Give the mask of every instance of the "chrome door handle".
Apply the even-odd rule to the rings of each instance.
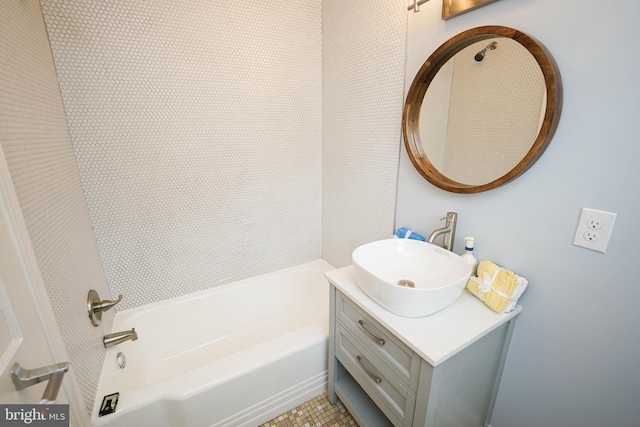
[[[65,362],[34,369],[24,369],[19,363],[15,363],[11,369],[11,377],[17,391],[39,383],[48,380],[48,383],[43,394],[42,401],[52,402],[56,400],[64,375],[69,370],[69,362]]]

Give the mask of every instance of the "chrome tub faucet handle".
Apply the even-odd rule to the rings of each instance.
[[[102,312],[107,311],[113,307],[121,301],[124,296],[120,295],[117,300],[101,300],[97,291],[91,289],[88,294],[87,303],[89,317],[93,326],[99,326],[101,323]]]

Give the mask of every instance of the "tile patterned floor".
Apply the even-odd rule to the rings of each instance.
[[[358,425],[349,412],[340,401],[335,405],[331,405],[326,392],[311,400],[264,424],[258,427],[358,427]]]

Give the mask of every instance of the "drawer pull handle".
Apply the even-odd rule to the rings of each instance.
[[[382,346],[385,344],[385,340],[381,338],[379,338],[374,335],[368,330],[366,328],[362,320],[358,320],[358,325],[362,331],[366,332],[365,333],[368,337],[379,345]]]
[[[359,355],[357,355],[356,358],[360,366],[371,379],[378,384],[382,382],[381,378],[378,377],[372,374],[365,366],[362,361],[362,357]]]

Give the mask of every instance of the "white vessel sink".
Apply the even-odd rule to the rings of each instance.
[[[352,257],[356,279],[359,286],[367,295],[387,310],[404,317],[423,317],[434,313],[452,304],[461,294],[471,274],[471,267],[463,258],[438,246],[420,241],[407,239],[397,239],[393,238],[374,242],[363,245],[354,250]]]

